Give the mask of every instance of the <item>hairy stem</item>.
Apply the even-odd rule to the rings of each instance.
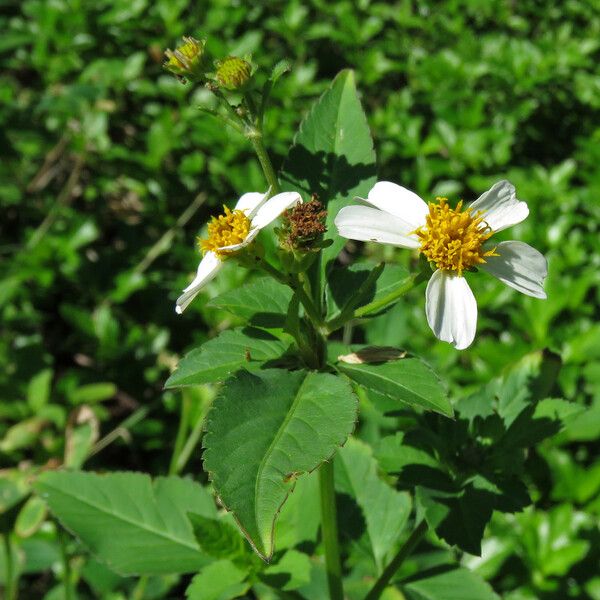
[[[324,548],[330,600],[344,600],[343,590],[340,552],[337,525],[337,515],[335,499],[333,462],[323,462],[319,469],[320,496],[321,504],[322,528],[322,535]]]
[[[427,524],[423,519],[402,546],[377,580],[372,588],[365,598],[365,600],[378,600],[385,589],[388,585],[394,575],[403,563],[406,558],[410,555],[427,531]]]

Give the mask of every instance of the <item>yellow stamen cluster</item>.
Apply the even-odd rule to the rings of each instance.
[[[430,262],[434,262],[437,268],[446,271],[457,271],[459,276],[464,270],[485,262],[486,257],[497,256],[495,249],[485,250],[482,246],[493,234],[480,213],[472,214],[470,207],[463,211],[461,200],[454,210],[447,204],[447,199],[438,197],[437,203],[429,202],[429,213],[426,218],[426,224],[415,231],[421,242],[420,250]]]
[[[199,246],[203,253],[210,251],[215,252],[219,258],[223,258],[233,251],[220,251],[217,249],[227,246],[238,244],[245,240],[249,232],[251,224],[247,216],[240,210],[231,210],[224,206],[224,214],[214,217],[208,225],[208,237],[205,239],[199,239]]]

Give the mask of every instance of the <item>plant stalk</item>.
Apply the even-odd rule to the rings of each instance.
[[[380,299],[353,310],[350,314],[343,314],[327,323],[327,331],[330,333],[342,327],[348,322],[352,320],[361,318],[382,310],[397,300],[424,280],[425,276],[420,272],[407,277],[403,284],[387,295]]]
[[[262,134],[261,132],[255,131],[249,136],[263,171],[271,190],[271,194],[276,194],[280,192],[280,189],[278,179],[263,141]]]
[[[340,553],[337,524],[337,515],[335,498],[333,460],[320,464],[319,473],[322,525],[322,535],[324,548],[330,600],[343,600],[344,596],[343,591]]]
[[[406,558],[410,555],[425,534],[428,527],[426,521],[422,520],[418,525],[391,561],[377,580],[374,585],[365,598],[365,600],[378,600],[383,592],[386,588],[394,575],[403,563]]]
[[[7,531],[3,536],[5,555],[5,587],[4,591],[6,600],[17,600],[17,588],[16,579],[14,571],[14,567],[12,543],[10,537],[11,533]]]

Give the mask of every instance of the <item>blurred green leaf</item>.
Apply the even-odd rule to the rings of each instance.
[[[90,550],[119,574],[131,575],[193,572],[210,561],[200,550],[194,538],[192,528],[186,516],[189,511],[214,517],[215,509],[211,499],[202,487],[190,481],[173,477],[156,479],[153,483],[149,476],[136,473],[113,473],[101,475],[79,472],[55,471],[42,474],[35,485],[35,489],[47,503],[51,511],[69,531],[74,532]],[[144,552],[139,552],[140,544],[144,547]]]

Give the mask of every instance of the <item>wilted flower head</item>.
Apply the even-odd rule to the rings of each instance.
[[[220,86],[229,90],[238,90],[244,87],[250,81],[252,74],[252,67],[249,62],[239,57],[229,56],[217,63],[216,78]]]
[[[167,59],[164,64],[164,68],[178,76],[187,78],[193,80],[199,78],[207,72],[210,68],[210,61],[205,48],[206,44],[206,40],[197,40],[191,37],[183,37],[184,43],[174,50],[168,49],[164,52]]]
[[[298,204],[284,214],[284,225],[281,232],[281,242],[283,247],[291,250],[295,249],[300,250],[310,249],[311,245],[321,237],[327,230],[325,223],[327,212],[315,193],[309,202]]]
[[[217,217],[213,217],[208,226],[208,237],[199,239],[199,246],[204,255],[198,267],[196,276],[189,286],[185,288],[176,303],[176,313],[181,314],[199,292],[202,287],[212,280],[221,268],[224,260],[249,246],[254,240],[261,230],[271,223],[289,208],[302,201],[300,195],[295,192],[284,192],[269,198],[270,191],[266,193],[251,192],[245,194],[240,197],[233,210],[224,206],[224,213]]]
[[[426,312],[428,323],[436,336],[460,349],[468,347],[474,339],[477,319],[477,304],[463,273],[476,267],[486,271],[507,285],[527,295],[542,299],[546,298],[543,282],[547,274],[547,263],[543,255],[529,245],[519,241],[507,241],[494,244],[489,242],[492,235],[524,220],[529,214],[527,203],[517,200],[514,186],[507,181],[500,181],[463,211],[462,201],[453,210],[443,197],[427,204],[416,194],[392,182],[379,182],[373,187],[364,201],[372,206],[351,206],[342,208],[334,220],[340,235],[351,239],[384,243],[400,247],[418,249],[435,268],[426,290]]]

